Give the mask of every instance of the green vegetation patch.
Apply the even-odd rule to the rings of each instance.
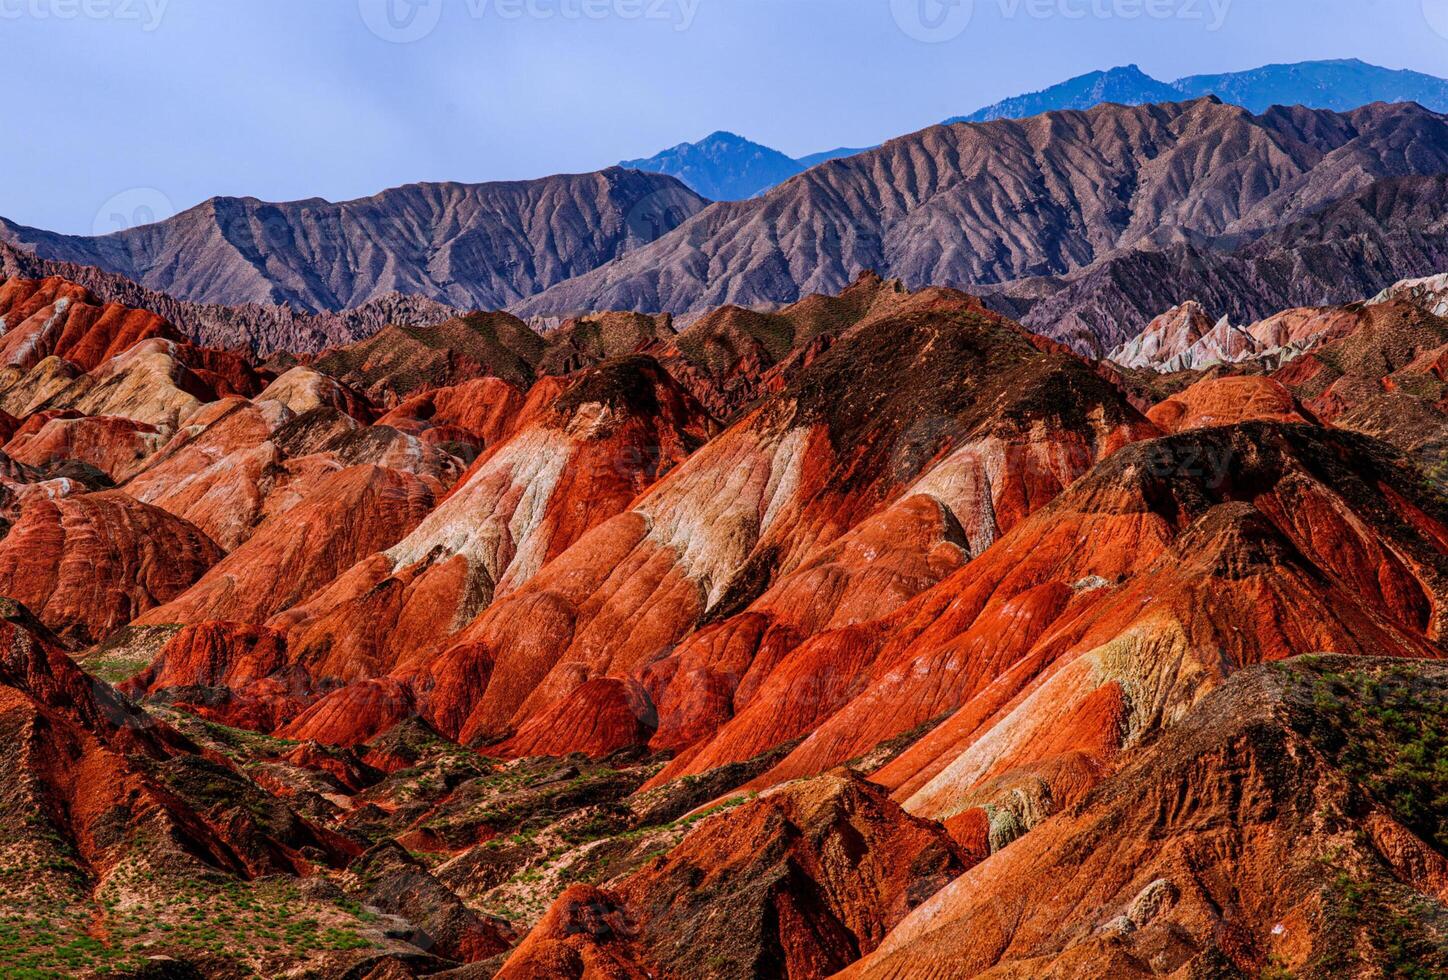
[[[1448,854],[1448,702],[1442,689],[1414,670],[1411,663],[1375,671],[1327,672],[1316,678],[1312,690],[1312,711],[1305,733],[1342,769],[1388,809],[1397,820]]]

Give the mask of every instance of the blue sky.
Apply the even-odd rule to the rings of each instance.
[[[0,0],[0,64],[8,144],[0,159],[0,216],[55,230],[90,234],[120,214],[177,211],[217,194],[348,199],[410,181],[511,179],[589,170],[725,128],[797,155],[841,145],[869,144],[1092,69],[1133,62],[1158,77],[1243,69],[1267,62],[1354,56],[1379,64],[1448,75],[1448,0],[956,0],[946,9],[935,0]]]

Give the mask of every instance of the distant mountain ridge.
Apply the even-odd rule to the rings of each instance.
[[[620,162],[621,167],[674,177],[701,195],[714,201],[737,201],[752,198],[821,163],[865,152],[867,148],[841,147],[793,159],[778,151],[733,133],[718,131],[695,143],[682,143],[650,157]]]
[[[1288,107],[1251,114],[1215,96],[1181,103],[1179,89],[1215,88],[1242,102],[1400,100],[1448,109],[1448,81],[1346,61],[1304,63],[1161,83],[1132,66],[1083,77],[997,110],[1026,111],[1032,104],[1153,101],[1129,119],[1173,145],[1235,155],[1267,182],[1243,200],[1225,173],[1183,154],[1169,181],[1141,162],[1159,156],[1161,146],[1114,147],[1136,155],[1088,168],[1122,184],[1098,185],[1100,214],[1056,190],[1026,159],[1049,147],[1111,138],[1080,119],[1059,118],[952,135],[955,126],[936,126],[863,152],[842,148],[796,160],[724,131],[634,164],[668,166],[725,200],[716,205],[677,176],[617,167],[594,173],[485,184],[416,184],[337,204],[318,199],[273,204],[250,198],[217,198],[162,222],[96,238],[56,234],[0,220],[0,239],[45,259],[104,270],[179,301],[205,306],[256,307],[243,317],[197,309],[176,316],[196,335],[261,348],[322,346],[391,314],[428,323],[457,309],[511,309],[545,318],[611,308],[687,314],[726,303],[774,307],[813,292],[838,290],[867,268],[916,284],[934,283],[982,289],[1030,279],[1031,297],[1013,288],[1009,307],[1059,290],[1053,280],[1145,248],[1206,245],[1218,254],[1264,235],[1293,215],[1346,198],[1375,181],[1448,172],[1440,157],[1442,119],[1401,102],[1327,117]],[[1437,249],[1406,239],[1396,245],[1406,273],[1424,274]],[[1081,342],[1120,300],[1114,297],[1086,302],[1072,342]],[[1160,176],[1162,200],[1145,200],[1132,181]],[[1388,269],[1340,285],[1374,292]],[[1249,275],[1258,284],[1276,281],[1260,257]],[[1308,273],[1297,278],[1334,297],[1331,283]],[[360,310],[366,314],[336,321],[304,316]],[[1205,134],[1179,131],[1189,118],[1206,127]],[[445,310],[397,299],[421,298]]]
[[[682,143],[647,158],[625,161],[618,164],[624,168],[673,176],[701,195],[715,201],[748,199],[807,169],[805,165],[780,152],[730,132],[718,131],[695,143]]]
[[[61,235],[0,220],[0,239],[44,258],[103,269],[179,299],[197,303],[283,305],[311,313],[354,309],[396,293],[418,295],[461,309],[499,309],[614,259],[674,228],[709,203],[671,177],[612,167],[601,172],[508,182],[412,184],[353,201],[334,203],[317,198],[274,204],[251,198],[215,198],[164,221],[99,237]]]
[[[1448,119],[1413,104],[1373,105],[1347,112],[1277,107],[1259,115],[1206,97],[1197,101],[1132,107],[1106,104],[1081,113],[932,127],[857,156],[821,165],[754,200],[712,205],[660,240],[514,306],[521,315],[561,316],[608,309],[690,314],[719,306],[770,307],[794,302],[811,293],[837,292],[867,268],[903,280],[908,288],[932,284],[975,290],[1019,280],[1036,280],[1037,298],[1057,291],[1060,278],[1123,256],[1153,254],[1176,246],[1239,249],[1392,178],[1448,174]],[[1092,322],[1093,330],[1077,331],[1073,322],[1030,324],[1086,350],[1120,343],[1176,300],[1151,310],[1139,323]],[[1371,269],[1373,282],[1343,280],[1358,292],[1372,293],[1405,274],[1421,275],[1415,260],[1401,269]],[[1425,257],[1437,248],[1404,243]],[[1273,276],[1269,268],[1258,266],[1257,278]],[[1323,241],[1341,238],[1329,228]]]
[[[1275,105],[1346,111],[1376,102],[1416,102],[1436,112],[1448,112],[1448,80],[1413,71],[1386,69],[1353,58],[1270,65],[1239,72],[1198,75],[1167,82],[1151,77],[1134,64],[1087,73],[1036,92],[1012,97],[967,115],[949,118],[945,124],[1027,118],[1050,111],[1085,110],[1104,103],[1135,105],[1188,101],[1209,96],[1260,113]],[[732,133],[716,132],[695,143],[683,143],[647,158],[624,161],[619,166],[676,177],[698,193],[714,201],[737,201],[750,199],[821,163],[866,152],[873,147],[836,149],[793,159],[781,152]]]
[[[1382,68],[1354,58],[1269,65],[1241,72],[1191,76],[1168,82],[1157,80],[1134,64],[1085,74],[1040,91],[1010,98],[967,115],[950,118],[946,123],[990,121],[1005,118],[1025,118],[1045,112],[1070,109],[1083,110],[1107,102],[1131,105],[1187,100],[1211,96],[1260,114],[1274,105],[1329,109],[1343,111],[1376,102],[1416,102],[1436,112],[1448,111],[1448,80],[1417,72]]]

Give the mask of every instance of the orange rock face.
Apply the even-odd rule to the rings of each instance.
[[[440,489],[435,483],[397,471],[367,465],[348,468],[327,477],[315,493],[262,528],[193,586],[166,606],[151,611],[143,622],[160,624],[212,620],[258,623],[298,602],[333,579],[361,557],[395,541],[414,526],[434,504]]]
[[[1338,769],[1339,753],[1362,733],[1348,717],[1370,715],[1359,704],[1326,707],[1341,671],[1375,695],[1395,701],[1403,684],[1423,694],[1442,684],[1442,665],[1406,667],[1387,661],[1328,657],[1247,671],[1212,694],[1086,799],[967,872],[906,918],[876,950],[840,976],[855,978],[1095,975],[1144,978],[1192,971],[1192,963],[1213,962],[1246,975],[1276,969],[1309,974],[1356,962],[1372,974],[1393,970],[1380,928],[1342,929],[1343,890],[1382,889],[1426,911],[1441,906],[1444,857],[1423,845],[1407,812],[1367,797],[1358,781],[1364,770]],[[1442,962],[1443,950],[1403,919],[1420,964]],[[1358,813],[1364,833],[1344,835],[1348,813]],[[1392,913],[1376,905],[1361,915],[1379,925]],[[1397,752],[1392,735],[1367,752]]]
[[[354,681],[423,662],[491,601],[523,587],[539,570],[596,526],[626,508],[641,491],[685,459],[712,432],[712,420],[651,359],[639,358],[606,363],[565,383],[541,382],[518,413],[530,422],[480,456],[443,503],[391,550],[366,558],[311,601],[278,618],[273,624],[289,630],[294,661],[316,676]]]
[[[98,641],[141,614],[174,598],[193,584],[223,556],[219,548],[198,528],[160,509],[139,502],[116,490],[53,499],[28,499],[11,531],[0,543],[0,594],[27,604],[46,625],[65,638],[84,644]]]
[[[407,718],[416,716],[416,708],[410,690],[387,677],[352,685],[313,705],[280,730],[285,737],[331,744],[340,744],[369,740]]]
[[[378,425],[386,425],[421,436],[430,442],[440,444],[454,441],[473,442],[479,449],[497,444],[512,432],[525,397],[517,388],[500,379],[488,377],[471,380],[458,385],[429,391],[409,397],[378,420]]]
[[[563,703],[591,678],[635,676],[669,654],[696,628],[716,620],[737,645],[731,662],[683,674],[671,667],[645,685],[659,710],[660,731],[705,731],[733,711],[731,688],[748,668],[768,625],[758,617],[737,629],[727,620],[756,600],[792,607],[804,596],[819,606],[769,639],[771,659],[830,621],[829,604],[858,587],[857,613],[906,599],[1055,495],[1100,455],[1155,430],[1077,358],[1045,348],[961,295],[938,294],[919,301],[931,310],[861,321],[776,396],[732,426],[619,516],[583,536],[522,587],[497,600],[458,636],[457,649],[402,673],[426,692],[419,701],[428,720],[465,740],[505,735]],[[923,561],[904,558],[893,581],[888,561],[872,572],[849,568],[905,528],[937,552]],[[833,553],[825,551],[874,513],[879,525]],[[883,379],[910,376],[920,377],[897,401]],[[1068,414],[1079,423],[1063,437],[1047,419]],[[684,721],[673,718],[665,700],[703,718]],[[677,693],[661,693],[663,677],[683,678]],[[524,637],[509,626],[521,618],[537,625]],[[774,581],[782,592],[761,600]],[[481,655],[488,669],[465,665]],[[692,660],[713,657],[707,644]],[[902,502],[914,494],[936,501]]]
[[[285,665],[285,643],[283,635],[264,627],[222,622],[205,622],[185,627],[166,643],[148,668],[125,684],[126,692],[141,696],[165,692],[169,700],[195,713],[233,725],[264,730],[276,729],[298,710],[294,702],[309,695],[311,691],[289,689],[284,679],[276,676]],[[227,693],[224,699],[188,700],[185,688],[221,689]]]
[[[28,370],[49,356],[61,357],[87,372],[144,340],[152,338],[180,341],[182,336],[160,317],[146,311],[130,309],[114,303],[102,305],[82,287],[56,278],[41,280],[9,279],[0,285],[0,322],[6,324],[0,342],[0,363]]]
[[[285,454],[270,438],[288,419],[276,403],[256,405],[238,398],[227,398],[204,407],[151,460],[148,465],[125,484],[125,491],[139,500],[158,506],[201,527],[220,545],[230,551],[247,539],[263,518],[274,487],[286,483]]]
[[[760,784],[811,773],[866,752],[880,741],[950,711],[950,718],[876,775],[911,811],[947,820],[975,806],[1000,806],[1002,796],[1035,800],[1036,811],[1016,814],[1021,827],[1092,784],[1132,738],[1181,712],[1237,668],[1322,650],[1359,655],[1440,656],[1437,603],[1445,562],[1442,542],[1411,527],[1440,525],[1445,514],[1429,518],[1406,498],[1428,504],[1413,476],[1362,439],[1310,427],[1255,424],[1200,431],[1122,450],[955,575],[885,620],[818,637],[820,664],[836,646],[857,646],[850,697]],[[1399,515],[1389,522],[1367,518],[1385,512]]]
[[[68,461],[78,461],[92,465],[116,481],[124,479],[144,464],[165,442],[164,434],[154,426],[128,419],[104,416],[66,417],[74,413],[39,413],[28,418],[5,445],[3,451],[13,459],[40,468]]]
[[[962,870],[959,852],[941,827],[907,816],[878,789],[850,772],[842,771],[771,792],[700,824],[671,852],[607,891],[576,887],[564,893],[503,966],[501,978],[698,976],[700,952],[709,951],[711,976],[766,975],[795,978],[828,976],[879,945],[891,928]]]
[[[1198,428],[1235,424],[1248,421],[1306,422],[1310,419],[1286,388],[1271,378],[1248,376],[1212,378],[1198,382],[1183,392],[1153,407],[1147,414],[1149,419],[1164,431],[1173,433]]]

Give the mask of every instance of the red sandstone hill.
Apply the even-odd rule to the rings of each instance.
[[[418,296],[391,293],[340,313],[306,314],[286,305],[248,304],[237,306],[187,302],[92,266],[46,259],[0,240],[0,273],[7,277],[34,280],[57,278],[82,286],[104,302],[157,314],[200,345],[223,348],[247,348],[262,356],[310,352],[353,342],[392,324],[420,327],[436,324],[458,316],[462,311]]]
[[[827,976],[875,948],[893,927],[964,869],[958,848],[938,824],[910,818],[877,787],[850,771],[841,771],[767,793],[692,831],[671,852],[605,892],[579,885],[566,891],[503,967],[500,978],[620,976],[624,977]]]
[[[849,561],[849,531],[873,519],[882,535],[908,531],[939,551],[934,565],[905,573],[898,586],[870,596],[886,579],[859,582],[861,610],[888,608],[944,574],[1063,488],[1101,454],[1155,431],[1083,362],[1033,338],[959,294],[926,292],[902,312],[864,319],[776,395],[766,399],[619,514],[585,534],[508,594],[499,596],[458,632],[450,649],[396,666],[396,676],[415,692],[418,708],[441,732],[467,740],[515,735],[504,751],[532,755],[570,743],[559,731],[596,714],[620,719],[619,730],[595,729],[583,749],[602,754],[640,738],[632,719],[659,709],[657,688],[641,699],[630,678],[662,658],[700,626],[728,621],[784,577],[813,568],[813,584],[795,586],[802,597],[830,578],[828,549],[838,543]],[[829,592],[805,619],[828,618]],[[373,696],[365,689],[332,695],[337,699]],[[853,571],[841,565],[835,582],[842,588]],[[362,663],[340,660],[327,669],[357,669]],[[935,504],[903,503],[922,494]],[[855,543],[857,561],[870,545]]]
[[[86,289],[53,277],[40,281],[11,278],[0,289],[0,320],[5,324],[0,361],[26,370],[50,355],[59,356],[88,371],[105,360],[152,336],[178,341],[183,338],[157,315],[112,304],[100,305]]]
[[[193,524],[114,489],[56,499],[36,498],[25,501],[13,526],[0,544],[0,594],[31,605],[41,619],[62,636],[85,646],[98,641],[145,612],[170,600],[189,587],[223,556],[219,548]]]
[[[1441,834],[1443,805],[1429,799],[1441,784],[1412,758],[1444,736],[1442,706],[1448,674],[1443,666],[1367,658],[1313,657],[1243,672],[1204,700],[1098,789],[944,888],[897,927],[880,947],[841,976],[855,978],[1030,976],[1294,975],[1309,976],[1436,974],[1448,969],[1444,929],[1448,862]]]
[[[548,345],[545,340],[520,321],[504,313],[471,314],[430,327],[407,329],[389,326],[362,342],[322,353],[315,363],[318,370],[361,391],[376,404],[391,404],[413,393],[445,387],[483,376],[495,377],[526,389],[536,377],[536,369]]]
[[[1286,313],[1252,336],[1291,355],[1169,375],[1091,363],[950,289],[920,291],[865,274],[840,296],[815,296],[767,315],[728,306],[676,330],[668,318],[591,314],[540,335],[505,315],[475,315],[269,366],[183,340],[124,307],[81,317],[85,291],[61,281],[0,283],[43,355],[15,339],[0,370],[0,592],[24,600],[0,625],[0,718],[15,745],[0,806],[0,915],[39,937],[41,907],[62,932],[120,956],[168,955],[206,975],[432,976],[611,977],[1181,975],[1389,973],[1405,957],[1434,968],[1448,956],[1448,822],[1440,826],[1444,617],[1448,602],[1448,500],[1440,494],[1448,330],[1431,287],[1404,288],[1366,304]],[[0,944],[0,971],[54,966],[34,937]],[[68,972],[105,974],[99,951]],[[32,330],[72,311],[71,331]]]
[[[210,579],[143,622],[196,622],[198,618],[262,622],[287,631],[288,669],[316,679],[317,686],[370,679],[399,668],[424,664],[487,604],[524,586],[539,570],[599,524],[614,516],[707,440],[716,427],[703,410],[652,359],[637,357],[607,363],[565,380],[540,383],[518,410],[514,432],[483,452],[442,503],[413,528],[351,558],[350,567],[328,587],[310,596],[300,593],[265,610],[231,603],[233,575],[255,575],[246,594],[267,595],[266,582],[290,580],[266,570],[272,545],[265,526]],[[321,720],[335,718],[335,705],[321,705],[293,725],[290,732],[333,742],[367,738],[399,719],[411,701],[401,700],[380,720],[344,710],[341,727]],[[292,512],[277,526],[277,544],[296,541]],[[329,522],[356,511],[352,501],[328,505]],[[159,683],[184,686],[207,682],[179,677],[169,668]],[[305,551],[309,566],[319,558],[316,551]],[[355,544],[360,536],[348,530],[346,540]]]

